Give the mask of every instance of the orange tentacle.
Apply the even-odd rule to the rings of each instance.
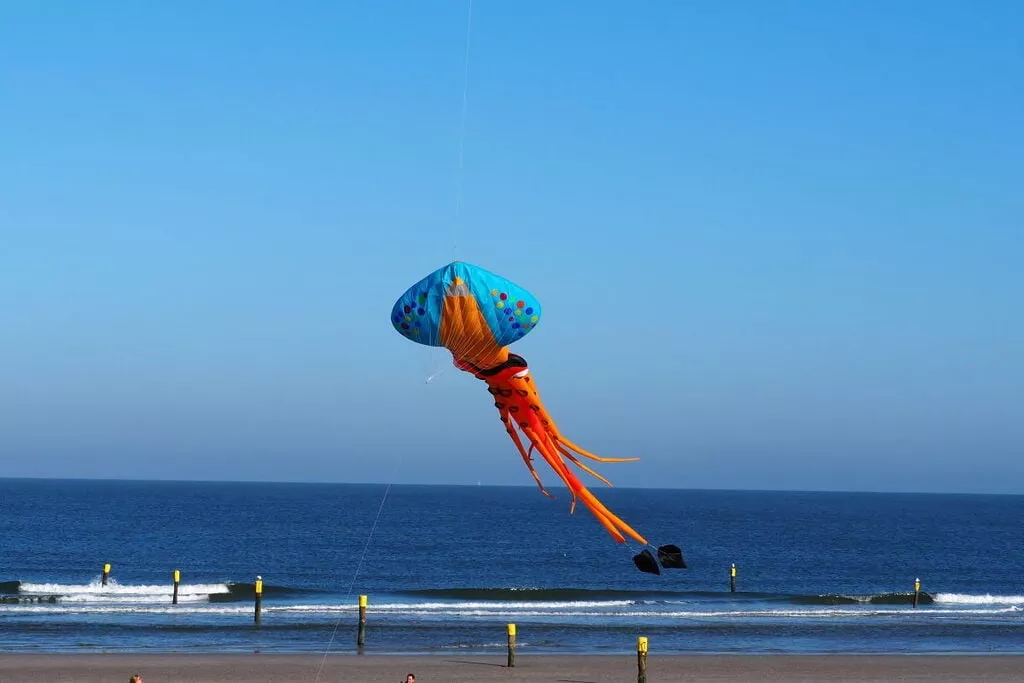
[[[582,502],[611,536],[619,543],[625,543],[625,534],[647,546],[647,540],[601,503],[568,467],[565,459],[609,486],[610,482],[578,459],[576,455],[602,462],[633,462],[640,458],[604,458],[584,450],[562,436],[540,400],[539,393],[528,374],[525,362],[521,357],[507,353],[507,349],[502,349],[502,353],[495,357],[496,365],[482,365],[477,362],[483,358],[475,356],[470,361],[453,352],[455,365],[487,383],[489,392],[493,394],[502,421],[528,469],[542,492],[550,498],[532,464],[531,454],[535,448],[552,469],[567,486],[571,497],[570,513],[574,512],[577,499]],[[517,426],[530,442],[530,449],[526,449],[517,432]]]
[[[631,462],[640,460],[640,457],[624,458],[611,458],[599,456],[583,449],[567,439],[559,433],[556,432],[558,441],[577,453],[585,457],[601,462]]]
[[[558,452],[578,466],[581,469],[599,480],[609,486],[613,486],[610,481],[598,473],[588,466],[581,462],[569,451],[562,446],[559,442],[555,441],[555,446]]]
[[[574,474],[566,468],[555,453],[551,452],[547,445],[537,441],[537,449],[548,463],[552,466],[574,494],[579,496],[597,520],[614,539],[620,543],[625,542],[625,538],[618,529],[615,522],[619,520],[599,506],[595,507],[593,503],[594,499]]]
[[[625,540],[619,530],[624,532],[639,542],[647,544],[646,539],[633,529],[620,518],[609,511],[580,481],[565,465],[561,460],[557,451],[553,446],[553,442],[547,434],[540,435],[529,426],[523,427],[521,422],[523,430],[552,467],[594,515],[617,541],[621,542]]]
[[[526,450],[521,440],[506,413],[501,419],[505,424],[507,432],[515,444],[520,454],[530,473],[537,484],[542,494],[550,498],[554,499],[554,497],[544,486],[532,463],[532,459],[530,455]],[[533,447],[531,444],[531,451]]]

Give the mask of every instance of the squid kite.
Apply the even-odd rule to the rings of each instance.
[[[452,354],[454,365],[486,383],[506,430],[542,493],[551,498],[533,465],[533,452],[538,453],[567,486],[571,497],[570,515],[579,499],[618,543],[626,543],[626,536],[643,545],[652,547],[644,537],[602,504],[568,466],[573,465],[610,486],[610,482],[583,462],[581,458],[602,462],[628,462],[639,458],[608,458],[598,456],[576,445],[561,433],[543,404],[524,357],[509,351],[509,345],[522,338],[536,327],[541,317],[541,304],[525,289],[485,269],[460,261],[455,261],[431,273],[409,288],[395,303],[390,317],[394,328],[407,339],[425,345],[447,348]],[[637,568],[645,572],[659,574],[658,560],[664,568],[687,568],[681,550],[672,544],[657,547],[658,561],[647,547],[633,558]],[[530,444],[527,450],[520,432]]]

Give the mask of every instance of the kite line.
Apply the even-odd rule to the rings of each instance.
[[[468,97],[470,56],[473,9],[473,0],[469,0],[468,4],[463,74],[463,89],[459,133],[458,156],[458,169],[456,175],[456,195],[455,218],[453,222],[453,258],[457,248],[457,232],[461,215],[462,195],[462,180],[464,164],[464,147]],[[353,588],[365,559],[375,531],[381,517],[396,474],[403,451],[400,448],[393,465],[393,471],[380,502],[378,509],[345,595],[345,603],[350,599]],[[316,674],[315,681],[319,682],[328,655],[335,639],[344,615],[340,615],[336,621]],[[442,373],[438,372],[428,377],[426,383]]]

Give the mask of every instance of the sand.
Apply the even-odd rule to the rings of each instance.
[[[186,683],[229,682],[234,683],[350,681],[364,683],[403,683],[406,672],[416,673],[417,683],[468,682],[632,683],[637,680],[636,655],[518,655],[515,668],[507,668],[505,656],[438,656],[334,655],[281,655],[255,654],[221,655],[169,654],[165,655],[95,654],[0,654],[0,683],[126,683],[134,672],[143,674],[144,683]],[[761,681],[796,682],[868,682],[917,681],[935,683],[958,681],[1024,682],[1024,655],[883,655],[719,655],[651,656],[648,661],[648,683]]]

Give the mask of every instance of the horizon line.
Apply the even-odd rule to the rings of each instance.
[[[320,481],[298,480],[239,479],[188,479],[166,478],[96,477],[22,477],[0,476],[0,481],[128,482],[137,483],[223,484],[313,485],[332,486],[439,487],[480,488],[536,488],[533,484],[429,483],[367,481],[346,481],[324,480]],[[608,489],[707,492],[768,493],[841,493],[878,495],[997,496],[1024,496],[1024,492],[930,491],[852,489],[817,489],[795,488],[791,489],[769,488],[637,486],[614,485]],[[567,489],[564,483],[547,488]]]

